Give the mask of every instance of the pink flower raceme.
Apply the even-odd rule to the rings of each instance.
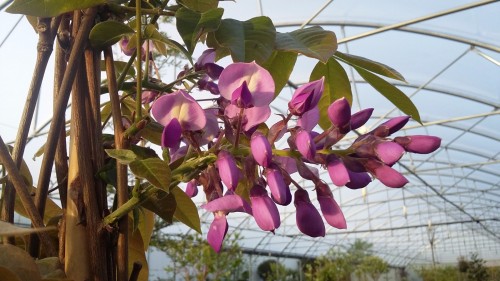
[[[254,185],[250,191],[250,198],[252,206],[253,214],[255,220],[257,224],[262,230],[274,232],[280,225],[280,218],[278,210],[275,204],[268,195],[268,194],[265,188],[259,185]]]
[[[314,81],[308,83],[303,85],[296,89],[288,105],[291,114],[298,116],[302,116],[306,112],[314,108],[318,105],[320,99],[323,92],[324,85],[324,78]]]
[[[162,136],[162,146],[173,148],[179,145],[183,131],[196,131],[204,129],[207,121],[204,110],[200,106],[189,94],[182,90],[177,91],[163,96],[159,98],[153,103],[151,112],[156,121],[165,126]]]
[[[308,195],[307,191],[303,189],[298,189],[295,194],[294,204],[296,208],[296,223],[300,231],[305,234],[309,236],[314,237],[325,236],[325,227],[321,216],[318,211],[311,202]]]
[[[235,104],[242,108],[259,107],[268,106],[274,98],[274,92],[275,88],[273,79],[269,72],[254,62],[249,63],[234,63],[225,68],[220,75],[219,80],[219,88],[221,96]]]

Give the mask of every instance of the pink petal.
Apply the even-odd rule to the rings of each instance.
[[[439,148],[441,144],[441,138],[433,136],[421,135],[412,135],[414,136],[397,137],[393,140],[397,143],[403,146],[405,150],[409,152],[423,154],[427,154],[433,152]]]
[[[255,107],[245,109],[245,122],[243,128],[245,131],[249,131],[256,126],[257,126],[263,123],[269,118],[271,114],[271,110],[269,106],[265,106],[259,107],[255,106]]]
[[[308,160],[313,161],[316,153],[316,146],[311,136],[308,131],[302,130],[300,130],[296,135],[295,142],[298,150],[301,154],[302,156]]]
[[[257,131],[252,135],[250,143],[252,155],[255,160],[260,166],[267,167],[270,165],[272,158],[272,149],[270,144],[266,137],[260,132]]]
[[[249,63],[234,63],[225,68],[220,75],[218,84],[221,95],[227,100],[231,100],[233,92],[242,85],[245,80],[252,95],[252,104],[257,107],[268,106],[274,98],[274,92],[275,90],[274,81],[270,73],[265,69],[254,62]]]
[[[381,161],[387,165],[391,166],[395,163],[403,156],[405,152],[404,148],[400,145],[394,142],[390,141],[384,141],[384,142],[377,144],[375,150],[377,156]]]
[[[241,173],[239,169],[236,164],[236,162],[231,154],[225,150],[222,150],[218,153],[218,157],[216,161],[216,165],[219,171],[219,174],[222,181],[230,190],[235,190],[238,184],[239,178],[240,180]]]
[[[285,206],[291,203],[292,198],[289,186],[285,183],[282,173],[277,169],[271,168],[267,168],[264,172],[269,187],[272,195],[273,200],[278,204]]]
[[[206,124],[206,119],[204,110],[200,106],[197,101],[192,98],[189,94],[182,90],[175,91],[176,92],[162,96],[155,101],[152,106],[151,113],[153,116],[160,124],[165,125],[170,122],[170,120],[175,118],[178,119],[183,130],[187,130],[194,131],[203,129]]]
[[[228,224],[226,219],[226,215],[219,212],[216,212],[218,213],[214,213],[215,217],[213,221],[210,226],[207,236],[207,241],[213,249],[218,253],[221,249],[223,241],[228,229]]]
[[[333,125],[338,128],[340,133],[345,134],[349,132],[350,128],[351,110],[349,102],[344,98],[340,98],[332,103],[328,108],[327,113],[328,111],[328,116]]]
[[[408,181],[404,176],[394,169],[382,163],[374,160],[370,160],[365,163],[366,168],[379,180],[385,185],[389,187],[395,188],[399,188],[404,186]]]
[[[280,226],[280,218],[279,213],[277,207],[273,201],[269,197],[267,191],[263,187],[259,185],[255,185],[250,191],[250,199],[252,204],[253,214],[255,220],[257,224],[262,230],[274,232],[274,230]]]
[[[317,197],[323,216],[329,225],[339,229],[346,229],[347,227],[346,221],[341,209],[337,203],[334,199],[330,189],[325,183],[321,186],[316,186]]]
[[[318,107],[314,107],[314,108],[304,113],[297,121],[297,125],[307,131],[312,131],[318,124],[320,117],[319,111]]]
[[[248,203],[240,196],[235,194],[227,194],[223,196],[215,199],[201,206],[204,209],[211,212],[221,211],[225,213],[234,212],[243,212],[247,213],[252,214],[252,209]]]
[[[190,198],[195,197],[198,193],[198,189],[197,185],[196,180],[192,180],[187,183],[185,194],[186,193]]]
[[[311,202],[308,195],[307,191],[302,189],[298,189],[295,193],[295,197],[294,204],[296,208],[296,222],[298,227],[301,232],[309,236],[314,237],[325,236],[325,227],[321,216],[318,211]]]
[[[343,186],[347,184],[350,180],[349,174],[347,169],[343,162],[342,163],[341,159],[336,156],[332,154],[327,157],[327,169],[330,177],[333,183],[337,186]]]

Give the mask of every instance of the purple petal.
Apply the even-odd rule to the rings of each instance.
[[[357,129],[362,126],[368,121],[372,114],[374,109],[372,108],[369,108],[359,111],[351,116],[351,121],[350,119],[351,126],[351,130],[353,130]]]
[[[241,172],[240,171],[236,164],[236,162],[231,154],[225,150],[221,150],[218,154],[218,157],[216,161],[216,165],[219,171],[220,176],[222,181],[229,189],[234,191],[237,187]]]
[[[397,143],[390,141],[385,141],[376,145],[375,152],[380,160],[387,165],[391,166],[395,163],[404,155],[405,151],[403,147]]]
[[[298,227],[301,232],[309,236],[314,237],[325,236],[325,227],[321,216],[318,211],[311,202],[308,195],[307,191],[302,189],[298,189],[295,193],[295,197],[294,204],[296,208],[296,222]]]
[[[177,119],[184,130],[194,131],[203,129],[206,124],[206,119],[204,110],[200,106],[197,101],[192,98],[189,94],[182,90],[175,91],[176,92],[162,96],[155,101],[152,106],[151,113],[153,116],[160,124],[165,125],[175,118]]]
[[[400,116],[398,117],[392,118],[387,121],[379,126],[374,130],[372,132],[375,136],[382,137],[386,137],[398,131],[406,125],[406,124],[409,120],[410,116]]]
[[[231,97],[231,102],[232,104],[236,104],[239,108],[249,108],[253,106],[252,101],[252,96],[248,88],[246,80],[245,82],[244,80],[240,87],[236,88]]]
[[[298,150],[301,154],[302,156],[308,160],[313,161],[316,153],[316,146],[308,131],[302,130],[300,130],[297,134],[295,140],[296,145]]]
[[[198,193],[198,189],[197,185],[196,180],[192,179],[194,180],[189,181],[186,186],[186,190],[185,192],[190,198],[195,197]]]
[[[252,205],[253,212],[253,216],[257,224],[262,230],[266,231],[270,231],[274,233],[274,230],[280,226],[280,218],[278,210],[275,204],[268,195],[267,191],[263,187],[259,185],[255,185],[250,191],[250,198]]]
[[[256,126],[257,126],[263,123],[269,118],[271,114],[271,110],[269,106],[265,106],[261,107],[254,107],[245,109],[245,122],[243,127],[244,131],[249,131]]]
[[[305,130],[310,131],[312,131],[318,124],[320,116],[318,107],[314,107],[314,108],[302,114],[302,115],[297,121],[297,125]]]
[[[333,154],[330,154],[327,158],[327,169],[330,177],[333,183],[337,186],[343,186],[347,184],[350,180],[349,174],[347,169],[342,160]]]
[[[216,54],[216,50],[214,49],[208,49],[204,51],[203,52],[195,64],[195,69],[198,70],[200,69],[207,64],[216,62],[215,61]]]
[[[278,204],[285,206],[291,203],[292,198],[289,186],[285,182],[283,176],[279,170],[280,169],[267,168],[264,172],[269,187],[272,195],[273,200]]]
[[[421,135],[412,135],[414,136],[397,137],[393,140],[397,143],[403,146],[406,151],[416,153],[423,154],[427,154],[433,152],[439,148],[441,144],[441,138],[433,136]]]
[[[266,137],[261,133],[257,131],[252,135],[250,143],[252,155],[256,162],[261,166],[265,167],[269,167],[272,159],[272,149],[270,144]]]
[[[222,246],[223,241],[228,229],[228,225],[225,214],[219,212],[215,213],[215,217],[213,221],[210,226],[207,236],[207,241],[214,250],[214,251],[219,252]]]
[[[206,126],[205,127],[202,131],[203,132],[201,138],[198,139],[198,144],[200,145],[204,145],[212,141],[219,135],[220,129],[217,118],[217,115],[218,109],[212,108],[208,109],[205,109],[206,122]]]
[[[371,181],[371,177],[365,172],[353,172],[349,170],[347,170],[348,172],[350,181],[349,182],[345,184],[345,186],[351,189],[358,189],[366,187]]]
[[[404,186],[408,181],[404,176],[394,169],[382,163],[375,160],[370,160],[365,163],[365,167],[379,180],[385,185],[389,187],[395,188],[399,188]]]
[[[274,98],[274,92],[275,90],[274,81],[270,73],[265,69],[254,62],[249,63],[234,63],[225,68],[220,75],[219,80],[219,89],[223,97],[228,100],[232,100],[232,96],[234,91],[241,86],[244,81],[246,81],[249,90],[252,96],[252,104],[257,107],[268,106]]]
[[[210,92],[211,94],[218,95],[220,94],[218,87],[218,85],[212,81],[209,81],[207,76],[204,76],[204,77],[198,80],[197,83],[199,89],[202,90],[206,90]]]
[[[181,126],[179,122],[176,118],[172,119],[171,119],[169,123],[165,125],[165,126],[162,133],[161,142],[161,146],[164,147],[172,148],[176,148],[179,146],[182,134],[182,130]]]
[[[324,84],[324,76],[321,79],[307,83],[303,85],[296,89],[288,105],[291,114],[298,116],[302,116],[306,112],[314,108],[318,105],[320,99],[323,92]]]
[[[235,194],[227,194],[223,196],[215,199],[201,206],[203,208],[208,211],[212,212],[221,211],[225,213],[234,212],[243,212],[247,213],[252,214],[252,209],[248,203],[240,196]]]
[[[325,183],[321,185],[316,187],[317,197],[323,216],[329,225],[339,229],[346,229],[347,227],[346,221],[343,213],[340,207],[334,199],[331,191]]]
[[[340,133],[345,134],[349,132],[350,128],[351,110],[349,102],[344,98],[340,98],[333,102],[328,108],[328,116],[333,125],[338,128]]]
[[[206,63],[204,67],[208,76],[212,79],[215,80],[219,79],[220,75],[224,69],[224,68],[214,63]]]

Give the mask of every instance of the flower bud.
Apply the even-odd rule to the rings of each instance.
[[[280,225],[280,218],[278,210],[275,204],[268,195],[268,194],[264,187],[258,185],[254,185],[250,191],[250,198],[252,206],[253,216],[257,224],[262,230],[274,232]]]
[[[406,124],[409,120],[410,116],[398,116],[400,117],[395,117],[390,119],[376,128],[372,132],[373,135],[384,138],[398,131],[406,125]]]
[[[288,105],[291,114],[298,116],[302,116],[306,112],[314,108],[318,105],[320,99],[323,92],[323,87],[324,77],[318,80],[313,81],[303,85],[296,89]]]
[[[372,114],[374,109],[372,108],[368,108],[360,111],[359,111],[351,116],[350,124],[351,128],[351,130],[353,130],[357,129],[362,126],[368,121]]]
[[[271,164],[272,156],[272,149],[270,144],[266,137],[260,132],[257,131],[252,135],[250,143],[252,155],[255,160],[260,166],[267,167]]]
[[[285,182],[282,174],[279,169],[272,167],[265,169],[264,173],[267,180],[267,183],[270,189],[273,200],[278,204],[285,206],[291,203],[292,198],[289,186]]]
[[[328,116],[333,125],[337,128],[341,134],[345,134],[349,132],[351,128],[350,129],[351,110],[349,102],[344,97],[339,99],[338,99],[331,104],[328,108]]]
[[[390,141],[384,141],[377,144],[376,144],[375,148],[375,152],[377,156],[381,161],[387,165],[391,166],[395,163],[403,156],[405,151],[403,147],[397,143]]]
[[[345,184],[345,186],[351,189],[358,189],[366,187],[371,181],[371,178],[368,173],[364,172],[355,172],[348,170],[347,171],[349,175],[349,182]]]
[[[394,138],[394,141],[404,147],[405,150],[409,152],[423,154],[427,154],[433,152],[439,148],[441,144],[441,140],[439,137],[423,135],[414,135],[412,136],[398,137]]]
[[[339,229],[346,229],[347,227],[346,221],[341,209],[337,203],[334,199],[331,191],[327,185],[321,182],[321,183],[316,184],[317,197],[323,216],[329,225]]]
[[[316,146],[311,136],[308,132],[304,130],[300,130],[296,135],[295,139],[295,143],[299,152],[300,152],[303,157],[310,161],[313,161],[316,153]]]
[[[325,236],[325,227],[321,216],[318,211],[311,202],[308,195],[307,191],[303,189],[298,189],[295,194],[294,204],[296,208],[296,222],[298,227],[301,232],[311,237]]]
[[[196,180],[192,179],[194,180],[189,181],[187,184],[185,193],[190,197],[195,197],[198,193],[198,189],[197,185]]]
[[[230,190],[235,190],[238,184],[240,177],[240,171],[236,164],[236,162],[231,154],[225,150],[221,150],[218,154],[218,157],[216,161],[216,165],[219,171],[219,174],[222,181],[228,188]]]
[[[215,218],[211,224],[207,236],[207,241],[217,254],[221,249],[223,241],[228,229],[228,225],[225,213],[221,212],[215,212],[214,214]]]
[[[329,154],[327,158],[327,169],[330,177],[333,183],[337,186],[343,186],[350,182],[350,179],[348,171],[346,167],[340,158],[333,154]]]

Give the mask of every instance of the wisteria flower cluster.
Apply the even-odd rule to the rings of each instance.
[[[328,107],[328,116],[332,126],[322,132],[316,131],[320,115],[318,105],[323,93],[324,79],[312,81],[297,88],[288,104],[288,110],[281,120],[268,128],[265,124],[271,115],[270,103],[274,100],[275,86],[271,74],[256,63],[233,63],[225,68],[215,64],[215,50],[206,50],[191,71],[201,71],[205,73],[196,86],[217,96],[215,108],[204,108],[185,90],[180,89],[172,93],[163,95],[152,104],[151,114],[164,127],[161,143],[163,147],[170,150],[171,162],[184,156],[191,151],[201,152],[207,150],[217,155],[217,159],[186,185],[186,193],[194,197],[198,192],[198,186],[202,186],[208,202],[202,207],[215,215],[209,229],[207,239],[214,250],[219,251],[228,228],[227,215],[234,212],[245,212],[252,216],[261,230],[274,232],[280,225],[280,216],[277,205],[287,206],[293,202],[296,209],[296,225],[301,232],[312,237],[325,236],[325,222],[336,228],[343,229],[347,227],[345,218],[339,205],[334,198],[330,186],[320,178],[317,166],[326,169],[334,185],[357,189],[365,187],[375,178],[388,187],[398,188],[403,186],[409,181],[392,166],[407,152],[426,154],[439,148],[441,141],[439,137],[419,135],[389,138],[409,121],[409,116],[392,118],[366,134],[360,135],[347,149],[332,149],[346,134],[363,126],[371,116],[373,109],[369,108],[352,114],[349,102],[344,97],[335,101]],[[307,190],[291,177],[294,172],[315,185],[314,191]],[[310,192],[315,192],[321,214],[310,200]],[[286,136],[288,147],[278,147],[277,142]]]

